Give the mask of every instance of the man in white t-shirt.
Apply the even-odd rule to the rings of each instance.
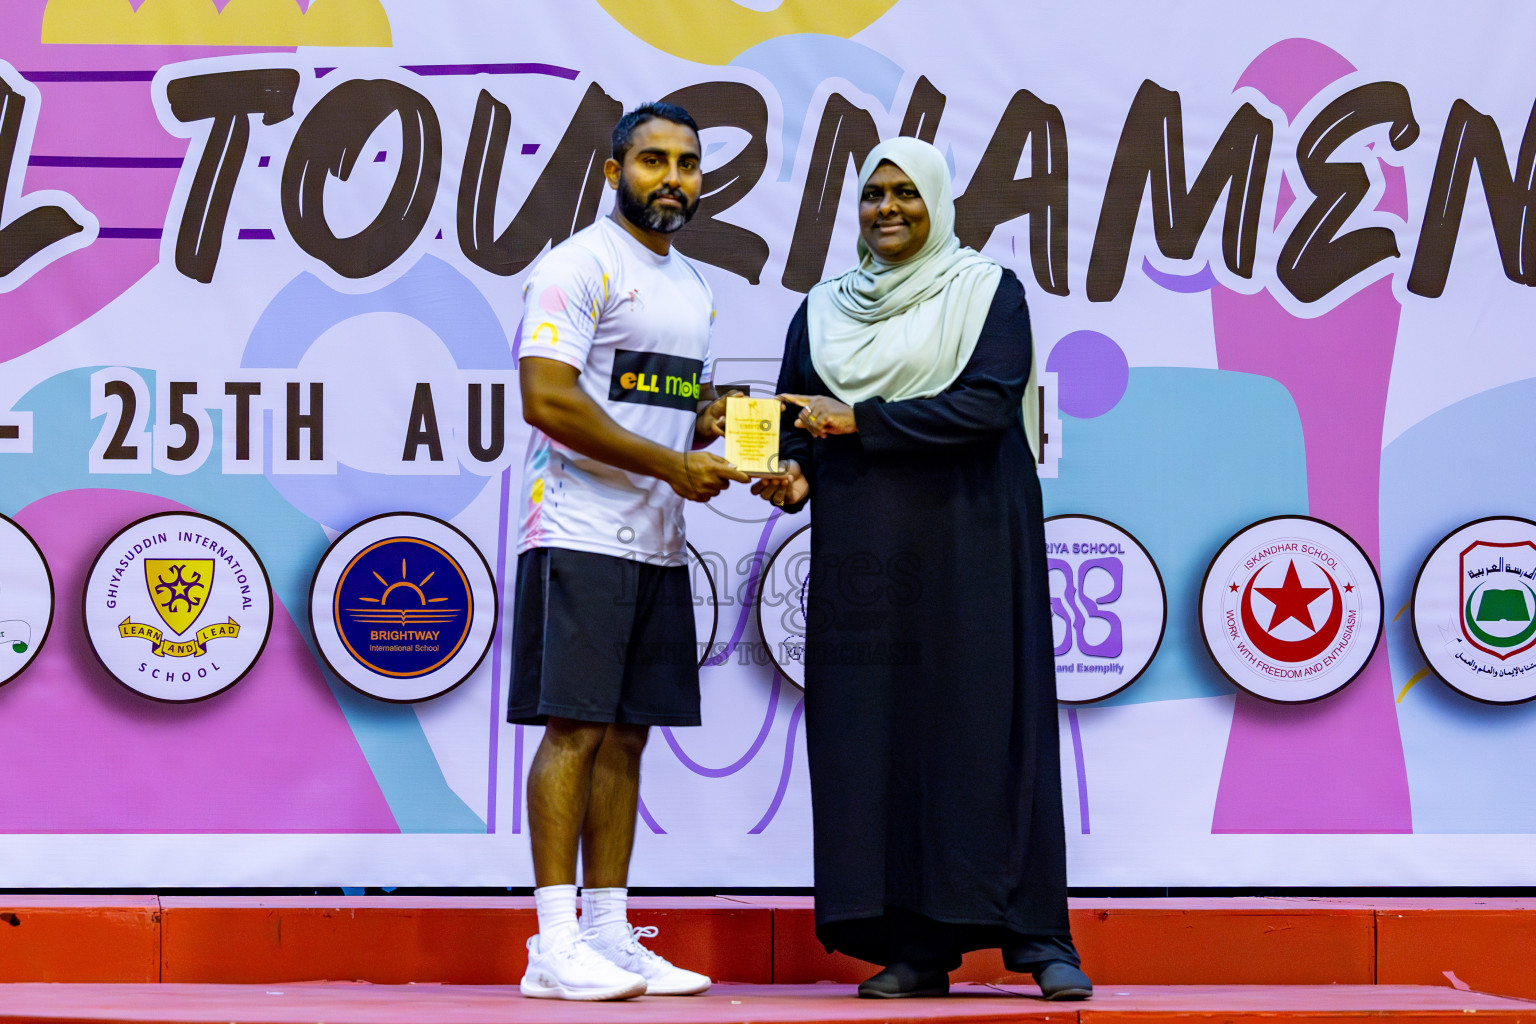
[[[530,997],[615,1000],[645,993],[684,995],[705,991],[711,979],[674,966],[636,941],[656,929],[632,929],[626,920],[627,874],[635,827],[640,759],[650,725],[699,725],[698,657],[684,541],[683,500],[705,501],[746,476],[721,457],[695,450],[723,432],[724,404],[709,381],[713,295],[695,267],[669,244],[697,207],[702,183],[697,125],[684,110],[660,103],[639,106],[616,125],[605,177],[618,194],[614,212],[556,247],[532,270],[517,342],[524,419],[534,428],[525,462],[514,615],[514,668],[507,720],[546,727],[528,776],[529,819],[539,924],[520,989]],[[583,868],[582,915],[577,919],[576,861],[579,848]]]

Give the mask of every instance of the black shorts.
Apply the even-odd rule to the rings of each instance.
[[[510,723],[542,725],[552,716],[582,721],[679,726],[700,725],[699,662],[689,575],[686,566],[658,566],[612,556],[555,548],[534,548],[519,555],[515,585],[513,667],[507,718]]]

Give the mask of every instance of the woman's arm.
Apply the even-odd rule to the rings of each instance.
[[[937,396],[888,402],[877,398],[858,403],[853,410],[863,448],[870,452],[910,452],[970,444],[991,439],[1019,422],[1021,403],[1031,366],[1032,340],[1022,285],[1012,273],[1005,270],[971,359],[951,387]]]
[[[793,426],[796,409],[789,407],[781,409],[779,451],[780,459],[792,478],[789,484],[776,486],[773,478],[766,478],[753,485],[752,491],[777,504],[780,498],[784,499],[783,509],[788,513],[798,512],[808,498],[813,476],[810,435]],[[802,303],[788,328],[776,393],[798,393],[808,385],[803,369],[807,362],[806,304]],[[801,494],[801,485],[793,479],[797,476],[804,481],[804,490]]]

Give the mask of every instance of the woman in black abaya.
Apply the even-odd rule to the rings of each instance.
[[[1092,992],[1069,936],[1051,628],[1041,502],[1032,447],[1033,354],[1023,290],[1015,276],[956,240],[950,179],[943,156],[929,144],[903,137],[876,146],[860,170],[860,265],[815,287],[791,323],[779,382],[780,398],[800,411],[780,440],[786,475],[759,481],[753,491],[791,509],[813,497],[812,561],[807,606],[806,722],[813,803],[817,935],[826,946],[885,967],[860,986],[860,996],[889,997],[948,992],[948,973],[969,949],[1000,948],[1009,969],[1032,972],[1048,998],[1084,998]]]

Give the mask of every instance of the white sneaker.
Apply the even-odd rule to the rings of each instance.
[[[647,987],[646,978],[623,969],[595,950],[586,940],[586,936],[579,934],[570,940],[546,950],[541,949],[539,935],[532,936],[527,943],[529,957],[527,969],[520,983],[521,993],[527,997],[593,1001],[625,999],[645,994]]]
[[[677,967],[658,954],[641,945],[637,939],[654,937],[659,933],[656,926],[637,927],[610,925],[583,933],[583,937],[593,949],[619,968],[644,977],[647,995],[690,995],[703,993],[709,989],[712,980],[705,975]]]

